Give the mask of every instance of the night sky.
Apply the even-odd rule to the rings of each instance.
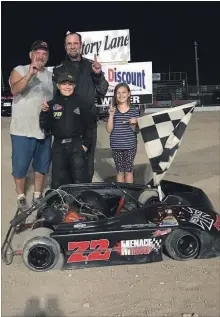
[[[187,72],[189,84],[196,85],[195,66],[194,41],[198,42],[200,84],[220,84],[220,45],[219,2],[107,2],[76,2],[34,2],[30,2],[1,2],[2,10],[2,69],[6,85],[10,72],[16,65],[29,63],[29,52],[31,44],[37,39],[48,41],[50,48],[50,59],[47,66],[58,65],[65,57],[64,44],[64,38],[66,31],[92,31],[105,30],[130,29],[131,43],[131,62],[152,61],[153,65],[153,72],[168,72],[170,63],[171,71],[182,72]]]

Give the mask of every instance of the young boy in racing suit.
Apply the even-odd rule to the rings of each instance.
[[[47,103],[47,100],[43,103],[40,115],[40,127],[47,134],[49,131],[54,137],[54,141],[52,147],[52,179],[51,188],[56,190],[59,186],[74,183],[84,183],[86,178],[85,171],[85,166],[86,152],[91,142],[92,132],[91,134],[90,122],[92,118],[92,114],[91,105],[84,104],[74,93],[75,84],[75,80],[71,74],[67,73],[63,73],[59,75],[57,86],[60,91],[60,95],[55,97],[54,99]]]

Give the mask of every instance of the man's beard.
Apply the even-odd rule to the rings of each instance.
[[[70,52],[68,55],[70,59],[78,59],[80,57],[80,53],[76,51],[77,52]]]
[[[36,62],[39,69],[45,68],[44,67],[46,63],[46,62],[41,60],[37,60]]]

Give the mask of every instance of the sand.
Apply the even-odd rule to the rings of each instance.
[[[19,258],[15,258],[14,263],[9,266],[2,265],[2,316],[66,316],[173,316],[177,317],[184,313],[189,314],[195,313],[200,316],[215,317],[220,316],[220,262],[218,258],[207,260],[196,260],[185,262],[168,261],[143,265],[136,265],[87,269],[72,271],[52,271],[44,273],[36,273],[26,270]],[[194,185],[203,189],[208,195],[217,211],[220,211],[220,186],[219,182],[220,168],[220,112],[202,112],[194,114],[174,162],[165,178],[176,181]],[[14,183],[11,174],[11,146],[9,132],[10,118],[2,118],[2,227],[1,236],[3,240],[16,208],[16,199]],[[96,157],[96,170],[94,181],[104,180],[109,181],[114,179],[115,171],[109,147],[109,135],[105,132],[104,123],[99,123],[98,138]],[[141,138],[139,136],[138,153],[135,163],[135,181],[142,183],[148,174],[147,159]],[[30,200],[33,190],[32,183],[32,171],[30,167],[28,178],[28,196]]]

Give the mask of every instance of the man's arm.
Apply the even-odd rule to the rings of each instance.
[[[21,93],[25,90],[28,85],[30,81],[33,77],[39,70],[39,66],[37,63],[36,59],[34,59],[31,63],[29,67],[29,69],[26,75],[22,76],[19,73],[16,69],[13,70],[10,76],[9,81],[11,88],[11,92],[13,96],[15,96]]]
[[[50,131],[52,127],[53,119],[53,115],[51,103],[49,101],[48,106],[48,110],[46,111],[41,110],[39,117],[39,120],[40,128],[46,132],[50,132]]]
[[[17,96],[18,95],[24,91],[28,85],[30,81],[34,75],[35,74],[33,74],[29,72],[26,75],[22,76],[14,69],[11,73],[9,80],[9,81],[11,88],[11,92],[13,96]]]
[[[97,93],[96,97],[103,97],[106,95],[109,85],[109,84],[105,78],[103,71],[102,73],[102,68],[101,64],[97,61],[97,57],[98,56],[94,55],[94,61],[90,60],[88,60],[91,66],[93,81],[96,89],[96,93]]]
[[[104,97],[106,94],[108,90],[109,84],[107,80],[106,80],[103,72],[99,73],[101,74],[97,74],[93,73],[93,81],[96,89],[97,95],[97,97]]]

